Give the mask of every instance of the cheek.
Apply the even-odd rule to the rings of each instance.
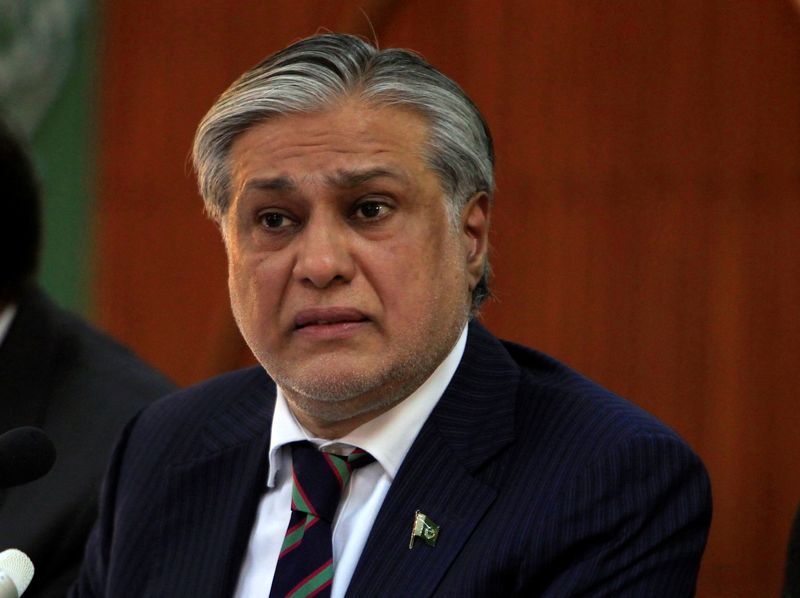
[[[402,306],[407,302],[409,297],[418,294],[418,287],[423,286],[428,277],[423,265],[425,260],[419,249],[411,243],[395,242],[390,244],[376,245],[362,255],[368,256],[366,260],[362,260],[361,267],[369,282],[381,299],[382,303],[387,306]]]
[[[229,255],[228,272],[228,285],[232,301],[236,301],[240,302],[246,298],[248,293],[248,287],[252,281],[252,277],[240,257],[234,257]]]
[[[229,263],[228,274],[228,284],[231,307],[235,319],[243,333],[247,336],[247,331],[251,318],[250,311],[253,305],[249,305],[247,289],[243,288],[241,268],[234,266]]]
[[[466,288],[463,275],[464,265],[459,259],[454,242],[430,236],[424,240],[393,244],[371,254],[368,278],[380,297],[383,304],[391,314],[401,314],[405,317],[418,317],[421,311],[430,312],[432,305],[456,303],[458,299],[458,293],[462,286]]]
[[[274,295],[279,287],[276,274],[269,269],[269,263],[264,260],[258,260],[240,256],[235,260],[229,263],[228,282],[231,302],[238,316],[245,317],[249,320],[260,319],[276,313],[272,307],[277,300]]]
[[[456,312],[460,311],[469,297],[469,283],[466,270],[466,259],[461,245],[454,237],[443,240],[431,248],[431,252],[425,257],[423,263],[428,263],[423,284],[428,284],[428,294],[436,304],[430,308],[436,312],[456,310]]]

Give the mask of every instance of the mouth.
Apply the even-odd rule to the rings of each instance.
[[[294,329],[299,330],[320,327],[324,328],[331,327],[339,327],[352,324],[359,324],[368,322],[370,319],[359,310],[351,308],[335,307],[333,308],[319,308],[303,310],[296,315],[294,323]]]

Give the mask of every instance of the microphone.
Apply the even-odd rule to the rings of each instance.
[[[0,552],[0,598],[19,598],[28,587],[34,575],[34,565],[26,554],[19,550],[11,548]]]
[[[26,426],[13,429],[0,435],[0,488],[7,488],[33,481],[41,477],[49,471],[53,465],[56,457],[54,445],[47,435],[39,428]]]

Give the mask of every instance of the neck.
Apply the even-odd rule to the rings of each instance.
[[[328,440],[334,440],[342,438],[357,428],[391,409],[396,403],[386,405],[371,411],[358,414],[344,419],[326,420],[312,416],[301,410],[287,397],[287,404],[298,422],[316,438]]]

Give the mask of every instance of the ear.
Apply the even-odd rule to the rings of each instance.
[[[484,192],[478,192],[470,198],[461,213],[461,232],[464,245],[467,271],[469,276],[470,291],[472,291],[478,283],[484,272],[485,264],[488,258],[488,239],[490,224],[490,203],[488,195]]]

